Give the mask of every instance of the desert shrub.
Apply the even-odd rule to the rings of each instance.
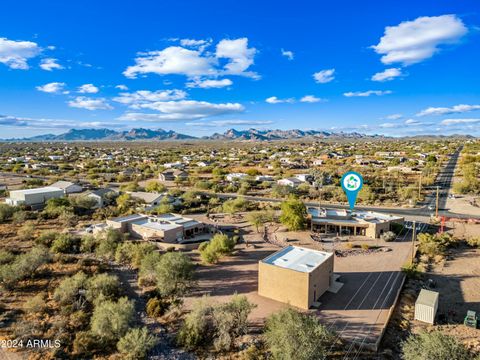
[[[383,241],[388,242],[394,241],[397,235],[396,234],[396,233],[392,231],[388,231],[380,235],[380,237]]]
[[[18,210],[17,208],[4,203],[0,203],[0,223],[3,223],[8,221],[11,219],[12,219],[13,214]]]
[[[35,233],[35,229],[32,223],[28,222],[29,223],[26,223],[18,230],[17,235],[18,236],[20,240],[26,241],[31,240],[34,238]]]
[[[349,242],[345,244],[345,246],[347,249],[351,249],[355,246],[350,242]]]
[[[79,249],[80,245],[80,239],[77,237],[70,234],[59,234],[55,239],[52,244],[51,248],[52,252],[57,253],[77,253]]]
[[[97,241],[93,235],[85,235],[81,237],[80,244],[80,252],[85,253],[90,253],[94,252],[95,248],[97,245]]]
[[[361,249],[364,250],[368,250],[370,249],[370,245],[368,244],[364,244],[366,243],[362,244],[361,245]]]
[[[28,216],[27,212],[20,210],[19,211],[15,211],[12,216],[12,222],[15,224],[21,224],[25,222],[28,218]]]
[[[2,249],[0,249],[0,266],[6,264],[10,263],[15,259],[15,255],[13,254],[9,251]]]
[[[152,286],[156,284],[156,267],[160,260],[161,256],[160,252],[153,252],[145,255],[141,262],[139,272],[139,282],[140,286]]]
[[[170,302],[163,299],[156,297],[152,297],[154,298],[149,299],[146,305],[146,312],[148,316],[153,317],[158,317],[163,316],[170,306]]]
[[[0,284],[7,288],[12,288],[17,282],[33,275],[36,270],[50,260],[50,255],[47,249],[43,247],[35,247],[27,253],[15,257],[14,262],[0,266]]]
[[[44,245],[42,246],[50,247],[55,239],[59,235],[58,232],[54,231],[44,231],[35,239],[35,243],[39,245]]]
[[[320,322],[317,317],[300,313],[292,309],[286,309],[270,316],[266,322],[265,338],[267,346],[274,359],[281,360],[288,360],[292,359],[303,360],[311,360],[322,359],[327,356],[327,351],[326,347],[332,343],[332,336],[325,327]]]
[[[476,238],[473,237],[466,240],[466,241],[469,246],[476,247],[480,247],[480,237],[476,237]]]
[[[150,334],[147,328],[143,327],[144,328],[137,328],[129,330],[119,341],[117,344],[117,348],[121,355],[123,359],[130,360],[134,360],[145,359],[147,355],[149,350],[153,348],[156,345],[157,341],[156,337]]]
[[[235,294],[229,302],[214,307],[213,312],[213,323],[215,328],[214,343],[213,341],[214,346],[217,351],[227,351],[231,349],[234,343],[235,339],[239,336],[246,334],[247,330],[247,320],[250,313],[256,306],[248,301],[246,297]]]
[[[443,235],[436,234],[434,235],[426,233],[422,233],[418,235],[419,246],[418,249],[421,254],[425,254],[431,258],[435,257],[437,255],[444,255],[446,248],[453,244],[453,239],[447,234],[441,234]]]
[[[466,348],[453,337],[443,334],[439,331],[434,331],[429,333],[423,332],[416,335],[410,335],[408,339],[402,344],[403,359],[408,360],[422,360],[426,359],[445,360],[467,360],[472,358],[472,356]]]
[[[40,293],[31,298],[30,298],[25,302],[23,307],[24,311],[28,314],[42,314],[46,309],[45,294],[41,293]]]
[[[98,337],[93,333],[89,331],[80,331],[76,333],[75,338],[73,342],[73,350],[74,354],[79,355],[86,356],[90,358],[92,354],[94,354],[100,345]]]
[[[110,260],[114,258],[117,247],[123,240],[123,235],[117,230],[111,228],[99,234],[98,240],[98,245],[95,251],[96,255]]]
[[[134,306],[133,301],[128,300],[125,296],[116,302],[107,300],[100,302],[96,305],[91,318],[91,330],[94,335],[98,336],[103,343],[111,346],[127,333],[134,319]]]
[[[177,252],[172,252],[162,255],[155,269],[157,291],[163,296],[169,296],[174,297],[183,295],[191,285],[193,281],[194,270],[194,266],[190,258],[185,254]]]
[[[82,310],[78,310],[70,314],[68,323],[70,328],[77,329],[84,329],[88,325],[89,319],[90,317],[88,313]]]
[[[227,235],[221,234],[215,234],[211,240],[203,246],[199,248],[200,253],[201,257],[204,262],[209,264],[216,263],[220,257],[231,254],[235,246],[236,242],[233,238],[229,238]]]
[[[287,200],[281,203],[281,211],[280,222],[287,227],[291,231],[301,230],[306,227],[307,215],[307,211],[304,203],[300,200],[294,197],[291,197]]]
[[[409,278],[414,278],[412,279],[418,278],[421,276],[421,272],[418,268],[417,264],[413,263],[406,263],[408,264],[403,265],[401,269],[404,274]]]
[[[146,243],[140,243],[124,242],[118,246],[116,250],[115,257],[116,262],[121,263],[127,263],[133,267],[138,268],[141,264],[142,259],[148,254],[153,252],[157,250],[156,246],[152,244]]]
[[[61,281],[55,290],[53,296],[54,300],[61,305],[71,305],[77,303],[77,302],[81,296],[81,290],[86,290],[87,280],[87,275],[80,271],[74,275],[66,278]]]
[[[191,312],[186,315],[183,324],[182,324],[177,336],[177,342],[182,346],[189,350],[192,350],[200,346],[210,343],[213,331],[213,321],[212,316],[213,308],[209,303],[209,298],[206,296],[196,302],[193,306]]]
[[[101,296],[105,299],[112,300],[118,297],[120,292],[120,284],[117,276],[113,275],[105,274],[98,274],[89,279],[86,284],[86,296],[87,300],[93,303],[95,300]]]

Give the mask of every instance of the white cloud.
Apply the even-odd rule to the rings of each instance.
[[[393,128],[398,126],[398,124],[392,123],[383,123],[378,125],[380,126],[378,127],[383,128]]]
[[[129,78],[135,78],[139,75],[153,73],[160,75],[178,74],[186,76],[190,78],[199,77],[214,77],[227,74],[259,78],[258,74],[247,70],[254,62],[254,57],[257,52],[256,48],[248,48],[248,38],[241,38],[233,40],[224,39],[217,44],[215,54],[205,51],[203,46],[193,49],[189,49],[179,46],[171,46],[159,51],[152,51],[144,53],[139,53],[135,60],[135,65],[129,67],[122,73]],[[228,59],[224,66],[220,67],[220,59]],[[191,43],[193,40],[184,39],[184,43]]]
[[[204,40],[186,39],[181,39],[180,42],[181,45],[187,47],[197,47],[204,46],[210,44],[211,41]]]
[[[335,69],[325,69],[327,70],[322,70],[313,74],[313,76],[316,82],[319,83],[326,83],[330,82],[334,80],[334,77]]]
[[[10,40],[6,38],[0,38],[0,63],[4,64],[12,69],[20,69],[24,70],[29,69],[28,59],[33,58],[40,54],[42,50],[35,42],[27,41],[18,41]]]
[[[480,105],[472,105],[460,104],[449,108],[450,107],[431,107],[427,108],[416,114],[416,116],[441,115],[460,113],[468,112],[476,110],[480,110]]]
[[[313,95],[306,95],[300,99],[300,102],[310,103],[314,103],[322,101],[324,101],[324,99],[319,98]]]
[[[389,26],[385,28],[384,34],[377,45],[371,46],[377,53],[383,55],[381,59],[383,64],[401,63],[404,65],[409,65],[420,62],[431,57],[439,50],[440,45],[456,43],[468,30],[460,18],[455,15],[441,15],[443,16],[425,17],[420,17],[412,21],[405,21],[396,26]]]
[[[95,121],[93,122],[78,122],[78,120],[57,119],[43,118],[30,118],[7,115],[0,115],[0,125],[12,127],[27,127],[31,129],[59,129],[82,128],[120,128],[125,126],[117,122],[111,122],[113,123]]]
[[[292,51],[286,50],[285,51],[282,47],[281,52],[281,54],[287,58],[289,60],[293,60],[294,58],[294,53]]]
[[[46,59],[42,59],[40,64],[40,68],[47,71],[51,71],[55,69],[64,69],[64,67],[57,62],[58,60],[54,58],[44,58]]]
[[[394,78],[402,76],[402,73],[400,68],[388,68],[390,69],[386,69],[382,72],[379,72],[373,75],[371,79],[372,81],[376,81],[383,82],[393,80]]]
[[[441,122],[441,125],[450,126],[450,125],[469,124],[473,124],[480,123],[480,119],[446,119]]]
[[[132,108],[137,109],[141,107],[139,105],[154,102],[165,101],[180,100],[186,98],[187,94],[184,90],[175,90],[160,90],[154,91],[142,90],[131,93],[122,93],[117,97],[113,98],[114,101],[127,105]]]
[[[423,125],[423,123],[417,120],[413,119],[408,119],[406,120],[405,120],[404,124],[408,126],[412,126]]]
[[[368,97],[372,95],[380,96],[390,94],[393,92],[389,90],[382,91],[378,90],[367,90],[369,91],[359,92],[348,92],[344,93],[344,96],[349,97]]]
[[[37,90],[42,92],[49,93],[64,93],[64,94],[68,93],[68,91],[64,91],[64,86],[65,88],[66,84],[62,82],[51,82],[53,83],[49,83],[39,86],[36,87]]]
[[[90,83],[91,84],[85,84],[78,87],[78,92],[81,93],[87,93],[92,94],[97,93],[99,92],[99,88]]]
[[[403,115],[401,114],[393,114],[386,116],[385,119],[390,120],[397,120],[403,117]]]
[[[113,109],[113,107],[107,103],[106,99],[104,98],[91,98],[83,96],[79,96],[74,99],[75,100],[68,101],[68,106],[76,108],[78,108],[90,110],[109,110]]]
[[[127,86],[123,84],[118,84],[120,85],[116,85],[115,88],[123,91],[127,91],[128,89],[128,87]]]
[[[160,113],[136,113],[130,112],[123,115],[118,119],[134,121],[140,120],[149,121],[168,121],[193,120],[205,118],[213,116],[235,113],[239,113],[244,111],[244,107],[238,103],[210,103],[205,101],[185,100],[179,101],[153,102],[151,103],[139,104],[137,108],[155,110]]]
[[[191,82],[187,83],[186,86],[190,88],[220,88],[230,86],[234,83],[229,79],[225,78],[226,79],[195,79]]]
[[[270,104],[288,103],[292,103],[295,102],[295,99],[293,98],[280,99],[275,96],[274,96],[267,98],[265,101]]]
[[[154,73],[159,75],[178,74],[185,75],[189,77],[200,76],[215,75],[216,71],[213,67],[217,61],[214,57],[206,55],[202,57],[202,52],[198,50],[185,49],[184,47],[172,46],[160,51],[152,51],[145,53],[141,53],[135,60],[135,65],[127,68],[123,73],[127,78],[136,78],[138,74]]]
[[[248,48],[248,38],[240,38],[233,40],[223,39],[217,44],[216,51],[216,57],[220,59],[225,58],[230,60],[224,67],[224,74],[240,75],[255,78],[259,77],[257,73],[245,71],[254,63],[254,57],[257,52],[256,48]]]

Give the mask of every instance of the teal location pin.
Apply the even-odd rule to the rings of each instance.
[[[357,199],[358,193],[361,189],[363,185],[363,179],[360,174],[356,172],[351,171],[344,174],[341,179],[341,185],[346,194],[351,210],[353,210]]]

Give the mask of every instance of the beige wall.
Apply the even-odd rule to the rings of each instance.
[[[310,273],[309,274],[309,292],[308,297],[309,301],[308,305],[309,309],[313,304],[324,292],[328,290],[333,273],[333,268],[334,256],[330,256],[319,266]]]
[[[262,261],[259,262],[258,279],[258,291],[259,295],[266,297],[304,309],[309,309],[314,303],[314,292],[317,299],[330,287],[330,278],[333,271],[333,255],[310,273],[292,270],[269,264]]]

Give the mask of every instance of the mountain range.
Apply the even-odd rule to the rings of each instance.
[[[185,140],[193,139],[214,140],[238,140],[265,141],[289,139],[316,138],[372,138],[383,137],[379,135],[366,135],[354,132],[350,133],[341,132],[337,133],[325,131],[307,130],[291,129],[293,130],[263,130],[253,129],[243,130],[229,129],[222,134],[218,133],[200,138],[175,132],[171,130],[155,129],[135,128],[128,131],[118,131],[105,128],[103,129],[72,129],[62,134],[57,135],[51,134],[39,135],[26,138],[13,138],[0,140],[6,142],[39,142],[62,141],[140,141]]]

